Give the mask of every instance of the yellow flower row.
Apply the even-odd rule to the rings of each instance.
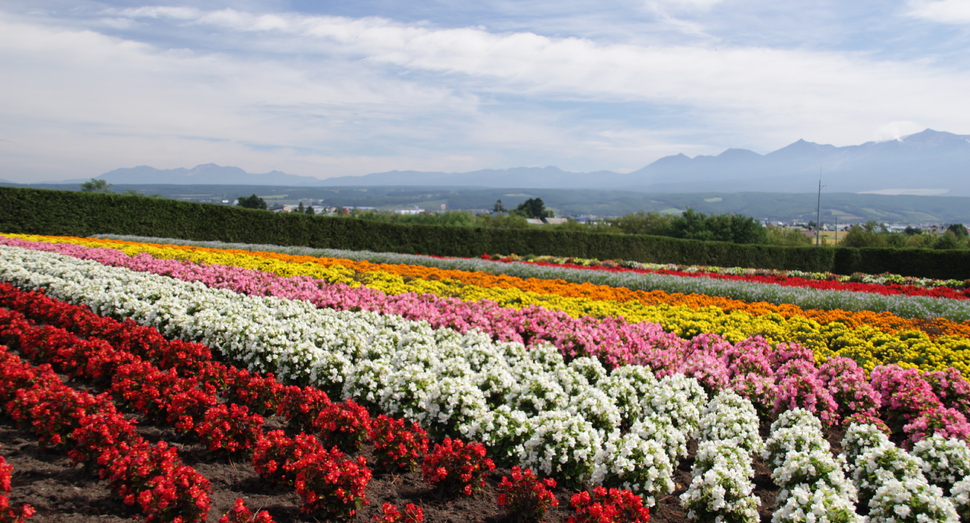
[[[822,323],[799,315],[785,317],[777,313],[757,314],[739,310],[728,311],[712,306],[693,308],[686,305],[657,304],[649,305],[634,301],[623,302],[537,293],[516,288],[483,287],[449,279],[435,280],[405,277],[381,271],[358,272],[338,264],[328,265],[310,262],[294,263],[245,251],[163,245],[95,239],[16,235],[6,235],[28,240],[113,248],[131,255],[144,253],[160,259],[180,259],[199,263],[229,265],[272,273],[283,277],[306,276],[355,286],[364,285],[392,295],[409,292],[459,298],[464,301],[492,300],[504,307],[519,309],[535,305],[562,311],[574,317],[592,316],[597,317],[621,316],[631,322],[655,322],[682,337],[690,337],[706,332],[719,334],[733,343],[755,335],[762,335],[771,343],[798,342],[813,350],[819,363],[835,355],[850,356],[869,370],[880,363],[893,363],[928,370],[939,370],[952,366],[970,378],[970,339],[959,336],[941,336],[931,339],[927,333],[919,330],[907,330],[889,333],[867,325],[851,327],[841,322]]]

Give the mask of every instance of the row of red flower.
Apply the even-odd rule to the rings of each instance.
[[[428,438],[418,425],[380,415],[372,419],[365,409],[351,401],[332,403],[324,392],[309,387],[283,386],[270,375],[261,376],[213,362],[210,350],[199,344],[165,340],[156,330],[95,315],[88,310],[53,300],[39,293],[24,293],[8,285],[0,285],[0,304],[18,311],[0,310],[0,340],[15,344],[30,357],[52,362],[64,372],[102,385],[140,414],[173,424],[181,432],[194,434],[213,451],[235,453],[252,450],[253,467],[263,478],[294,486],[303,499],[305,511],[336,517],[353,515],[366,500],[364,490],[371,475],[363,457],[347,460],[343,452],[357,450],[364,441],[372,443],[379,466],[396,470],[412,469],[421,461],[425,479],[440,490],[470,493],[495,466],[485,456],[484,445],[447,439],[428,454]],[[616,491],[599,490],[574,496],[575,521],[599,521],[592,514],[633,514],[645,522],[649,516],[637,497]],[[520,501],[503,503],[511,514],[535,509],[551,496],[541,480],[515,470],[512,483],[503,477],[502,498]],[[302,433],[291,439],[281,430],[263,434],[261,413],[282,415],[295,430],[316,432],[319,437]],[[384,505],[384,521],[421,521],[421,508],[407,506],[403,515],[392,505]],[[237,522],[252,516],[241,503],[222,519]],[[54,325],[36,326],[16,317],[21,313],[34,320]],[[217,403],[217,393],[238,403]],[[142,355],[168,369],[163,371],[142,359]],[[267,521],[269,515],[257,515],[256,520]],[[605,521],[631,521],[637,519],[601,519]],[[72,334],[59,327],[72,328]]]
[[[23,504],[16,508],[11,505],[9,496],[11,489],[11,483],[13,467],[0,455],[0,523],[21,523],[32,516],[35,512],[34,508],[28,504]]]
[[[900,295],[955,299],[970,299],[970,285],[963,288],[945,287],[924,287],[916,285],[893,283],[873,283],[804,278],[796,276],[731,274],[703,271],[689,271],[665,269],[640,269],[624,267],[613,267],[601,265],[591,266],[569,263],[554,263],[550,262],[517,260],[510,258],[497,258],[487,254],[480,257],[485,260],[515,263],[526,263],[540,266],[612,272],[630,272],[644,274],[656,274],[698,278],[707,278],[779,285],[783,286],[870,293],[886,295]]]
[[[175,449],[162,442],[152,445],[135,432],[134,425],[120,414],[106,395],[95,396],[66,386],[49,365],[33,366],[0,346],[0,403],[7,414],[35,433],[43,444],[67,449],[72,461],[96,467],[101,478],[129,504],[139,504],[148,522],[177,521],[186,523],[204,521],[210,507],[210,483],[192,468],[182,464]]]
[[[268,437],[263,434],[263,417],[236,403],[219,403],[214,385],[192,377],[179,376],[175,367],[164,371],[131,353],[118,350],[105,340],[96,338],[83,339],[58,327],[33,325],[17,312],[0,308],[0,339],[30,359],[47,362],[57,370],[73,377],[104,385],[108,393],[147,419],[171,424],[181,433],[194,435],[212,451],[238,454],[252,449]],[[286,462],[292,484],[304,501],[303,511],[337,516],[352,516],[366,499],[364,491],[371,476],[363,457],[350,460],[337,448],[328,450],[313,436],[305,436],[306,445],[286,445],[281,442],[287,438],[281,431],[272,445],[266,443],[262,448],[291,448],[299,450],[299,457]],[[73,447],[78,436],[73,429],[102,431],[108,426],[110,437],[104,443],[109,446],[125,449],[134,433],[133,425],[115,412],[109,395],[98,396],[96,406],[110,408],[110,417],[98,428],[79,419],[66,422],[58,416],[44,416],[46,410],[57,408],[85,409],[89,405],[75,401],[71,388],[63,386],[55,393],[64,400],[59,405],[44,404],[33,401],[29,405],[42,404],[41,410],[35,407],[28,414],[16,399],[7,405],[7,411],[15,420],[30,420],[43,443],[68,448],[75,460],[89,462],[93,460],[109,465],[122,456],[112,456],[96,447],[98,455],[91,455]],[[205,376],[230,369],[208,366],[200,369]],[[129,492],[123,487],[121,492],[127,503],[134,503],[137,492]],[[193,516],[203,519],[208,508],[206,503],[205,510]],[[254,461],[268,455],[254,452]],[[258,463],[257,470],[265,469],[265,463]],[[35,393],[30,390],[17,398]],[[196,521],[192,517],[186,516],[186,521]]]

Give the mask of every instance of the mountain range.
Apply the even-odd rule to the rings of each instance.
[[[609,171],[587,172],[568,172],[555,167],[523,167],[500,170],[489,169],[463,173],[396,171],[322,179],[288,174],[278,171],[261,174],[248,173],[239,168],[206,164],[190,168],[161,170],[146,166],[117,169],[97,177],[113,184],[217,184],[317,187],[355,186],[431,186],[499,188],[624,190],[669,193],[700,192],[815,192],[821,180],[828,192],[929,195],[970,196],[970,136],[927,130],[894,140],[839,147],[800,140],[766,155],[743,149],[728,149],[716,156],[701,155],[692,158],[682,154],[665,157],[629,174]]]

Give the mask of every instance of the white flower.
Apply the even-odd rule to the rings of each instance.
[[[956,438],[948,439],[937,434],[917,442],[914,446],[912,454],[921,460],[923,472],[929,482],[942,487],[949,487],[962,479],[970,477],[970,448],[965,441]]]
[[[630,490],[643,498],[645,506],[654,506],[658,498],[671,492],[674,488],[673,477],[673,467],[667,454],[657,441],[645,439],[632,432],[622,436],[618,431],[610,434],[594,459],[594,467],[590,482],[607,487]]]
[[[599,434],[588,421],[566,411],[547,411],[527,420],[525,427],[526,440],[522,443],[518,458],[520,465],[576,483],[580,483],[589,479],[593,472],[594,460],[602,445],[602,439]]]

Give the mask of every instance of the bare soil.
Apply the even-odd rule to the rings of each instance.
[[[0,413],[0,453],[13,467],[11,501],[15,506],[26,502],[38,511],[30,521],[37,523],[118,523],[143,518],[136,507],[127,505],[98,478],[96,471],[73,465],[64,451],[42,448],[32,433],[20,429],[12,419]],[[321,523],[318,519],[299,513],[300,500],[293,489],[275,485],[260,478],[248,461],[211,453],[199,443],[182,437],[169,427],[150,424],[136,416],[130,416],[138,421],[140,434],[151,442],[163,440],[176,447],[183,462],[193,467],[210,481],[212,505],[207,522],[214,523],[233,506],[237,498],[243,498],[252,511],[267,510],[278,523]],[[471,497],[441,497],[422,479],[420,471],[408,473],[389,473],[376,469],[367,490],[368,504],[350,521],[358,523],[373,521],[386,501],[402,508],[410,502],[423,508],[425,520],[430,523],[514,523],[497,504],[497,486],[502,477],[511,475],[508,469],[496,469],[488,478],[484,489],[478,491]],[[689,521],[678,499],[690,483],[696,442],[690,442],[688,456],[680,461],[674,475],[676,490],[651,509],[651,520],[656,523],[685,523]],[[770,471],[759,457],[754,460],[755,475],[755,494],[762,500],[759,511],[762,523],[768,523],[776,506],[778,488],[770,479]],[[558,488],[555,492],[560,505],[548,511],[544,522],[565,523],[573,513],[569,500],[575,489]],[[840,453],[841,430],[831,429],[826,435],[835,453]],[[267,429],[283,428],[280,420],[270,417],[267,421]],[[361,454],[370,459],[370,449],[365,447]],[[767,426],[762,426],[762,436],[767,437]],[[65,382],[81,388],[87,387],[69,381]]]
[[[118,523],[142,518],[136,507],[125,505],[94,472],[72,464],[65,452],[41,447],[32,433],[19,429],[14,421],[4,415],[0,420],[0,453],[14,468],[11,497],[12,504],[29,503],[38,511],[30,521],[37,523]],[[274,485],[260,478],[249,463],[213,454],[196,442],[181,440],[175,432],[165,427],[142,425],[138,431],[150,441],[164,440],[177,447],[182,460],[210,480],[212,504],[208,521],[214,523],[232,507],[237,498],[243,498],[252,510],[268,510],[276,522],[283,523],[320,522],[299,512],[300,500],[293,489]],[[432,523],[514,522],[497,504],[497,485],[503,476],[509,476],[509,469],[497,469],[487,480],[485,488],[470,497],[440,497],[422,480],[420,472],[393,474],[375,470],[367,491],[369,503],[351,522],[372,521],[386,501],[402,507],[409,502],[424,508],[425,521]],[[691,455],[681,461],[674,475],[676,490],[651,509],[651,521],[658,523],[684,523],[688,520],[678,498],[690,483],[694,444]],[[769,471],[759,459],[756,463],[755,492],[761,499],[761,521],[769,522],[778,490],[769,477]],[[568,498],[576,491],[559,488],[555,492],[560,505],[548,512],[544,521],[551,523],[565,523],[572,514]],[[365,447],[362,452],[367,457],[370,450]]]

